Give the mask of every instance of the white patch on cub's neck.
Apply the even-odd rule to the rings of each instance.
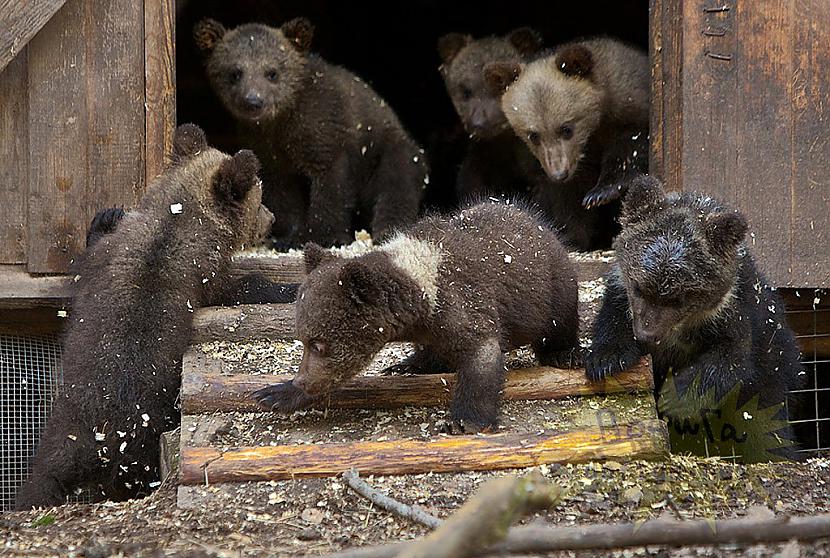
[[[378,250],[388,253],[393,264],[409,276],[420,287],[432,310],[436,309],[438,294],[438,274],[442,255],[439,247],[427,241],[410,237],[403,233],[398,233],[388,241],[381,245]]]

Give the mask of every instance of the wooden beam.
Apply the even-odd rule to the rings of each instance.
[[[575,396],[653,390],[653,378],[649,359],[645,358],[633,369],[600,383],[588,382],[582,369],[562,369],[550,367],[533,367],[507,372],[503,398],[515,400],[547,400]],[[447,403],[456,380],[454,373],[408,376],[361,376],[344,385],[319,404],[319,408],[378,408],[387,409],[408,406],[439,406]],[[291,376],[258,375],[244,374],[224,375],[184,368],[181,392],[182,413],[188,415],[219,412],[255,412],[261,410],[250,396],[252,392],[276,383],[290,380]]]
[[[51,307],[60,308],[68,303],[70,295],[70,280],[62,276],[31,277],[22,267],[14,266],[0,266],[0,309],[7,309],[41,307]]]
[[[505,434],[447,437],[429,441],[403,440],[333,444],[251,447],[236,448],[225,451],[211,447],[182,447],[180,459],[180,482],[186,485],[254,481],[284,480],[299,477],[321,477],[334,476],[353,468],[367,475],[394,475],[524,468],[543,464],[580,462],[610,459],[653,459],[667,455],[667,433],[664,421],[654,419],[611,427],[594,427],[566,432],[544,433],[539,435]]]
[[[0,72],[4,69],[64,4],[66,0],[0,0]]]
[[[145,0],[144,5],[145,116],[145,173],[147,184],[162,172],[172,152],[172,143],[176,122],[175,104],[176,100],[175,77],[175,11],[172,0]]]
[[[193,332],[191,343],[200,343],[217,340],[233,342],[240,342],[258,339],[288,339],[294,337],[294,304],[264,304],[262,305],[241,305],[233,307],[213,307],[200,309],[195,312],[192,328]]]

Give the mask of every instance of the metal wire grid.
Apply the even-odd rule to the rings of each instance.
[[[0,510],[5,511],[13,508],[17,490],[29,475],[29,463],[36,449],[45,423],[51,412],[53,392],[61,380],[61,351],[59,339],[54,335],[41,335],[23,336],[2,334],[0,338]]]
[[[830,296],[820,289],[814,292],[801,290],[801,296],[807,295],[813,297],[812,309],[787,311],[787,315],[796,317],[800,326],[796,332],[796,336],[802,346],[802,363],[808,376],[808,386],[801,390],[795,390],[790,393],[798,398],[800,403],[791,414],[791,420],[802,446],[799,451],[811,455],[830,451],[830,355],[827,351],[830,346]]]

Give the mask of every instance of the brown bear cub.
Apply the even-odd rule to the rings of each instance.
[[[451,404],[452,432],[474,432],[496,428],[504,374],[503,351],[530,343],[542,364],[557,364],[569,358],[578,341],[577,290],[576,272],[555,233],[545,227],[538,217],[513,205],[485,203],[468,207],[449,217],[428,216],[366,255],[351,259],[341,259],[313,244],[305,245],[305,259],[308,277],[300,287],[296,309],[297,334],[305,346],[300,370],[292,381],[262,389],[254,395],[264,408],[287,412],[308,406],[360,372],[387,342],[410,341],[423,345],[431,357],[423,361],[440,361],[459,374]]]
[[[528,195],[535,180],[543,179],[544,175],[529,150],[513,131],[503,113],[501,105],[501,91],[493,90],[485,76],[485,69],[494,62],[520,63],[528,60],[541,49],[541,36],[531,28],[519,28],[502,37],[493,36],[477,39],[461,33],[451,33],[439,38],[438,49],[442,62],[439,69],[454,107],[470,139],[466,154],[457,174],[456,187],[457,199],[464,201],[490,195]]]
[[[233,252],[262,241],[273,222],[273,216],[261,203],[261,184],[257,178],[258,162],[252,151],[242,151],[231,157],[207,146],[203,131],[194,125],[184,125],[177,129],[174,140],[175,163],[150,186],[136,210],[125,213],[108,210],[100,212],[91,229],[96,233],[86,253],[76,263],[71,317],[64,340],[64,384],[55,400],[32,467],[32,475],[17,494],[18,509],[62,504],[75,488],[92,487],[105,498],[120,499],[149,493],[159,483],[158,454],[160,433],[178,424],[177,402],[182,358],[188,344],[193,310],[224,296],[227,289],[238,290],[228,280]]]
[[[279,245],[296,245],[307,240],[329,245],[352,242],[354,229],[368,227],[378,240],[416,219],[422,194],[428,181],[427,166],[422,150],[407,134],[393,110],[369,85],[347,70],[329,63],[309,52],[314,27],[305,19],[299,17],[276,28],[249,23],[228,31],[217,21],[204,19],[193,29],[196,43],[206,56],[207,73],[215,93],[240,124],[241,138],[255,150],[264,164],[265,204],[281,217],[273,233]]]
[[[550,180],[534,190],[534,199],[562,229],[565,238],[581,250],[607,247],[617,229],[614,223],[619,206],[588,210],[618,200],[628,180],[647,169],[650,98],[650,66],[645,52],[609,38],[599,38],[565,44],[556,48],[553,53],[525,65],[513,62],[492,63],[486,72],[492,86],[503,90],[502,108],[513,129],[535,155]]]
[[[787,420],[787,391],[801,388],[806,380],[793,333],[785,323],[783,302],[758,269],[744,243],[747,226],[744,216],[709,198],[689,193],[666,195],[656,178],[641,177],[633,181],[624,202],[622,217],[623,230],[614,242],[617,262],[607,279],[607,290],[593,330],[593,344],[585,366],[588,379],[598,381],[627,369],[647,353],[652,354],[659,409],[678,433],[710,437],[699,446],[725,447],[750,460],[767,459],[774,456],[762,449],[771,439],[776,455],[790,455],[791,429],[781,422],[773,432],[756,430],[770,426],[760,419],[760,412],[736,412],[748,401],[757,396],[757,409],[775,408],[777,420]],[[740,391],[733,409],[718,406],[736,385]],[[715,417],[723,425],[720,429],[711,428]]]

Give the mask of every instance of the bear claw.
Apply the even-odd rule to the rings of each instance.
[[[311,405],[315,398],[309,396],[302,390],[294,386],[292,382],[284,382],[263,388],[252,393],[252,397],[259,405],[263,410],[272,411],[291,412],[305,408]]]

